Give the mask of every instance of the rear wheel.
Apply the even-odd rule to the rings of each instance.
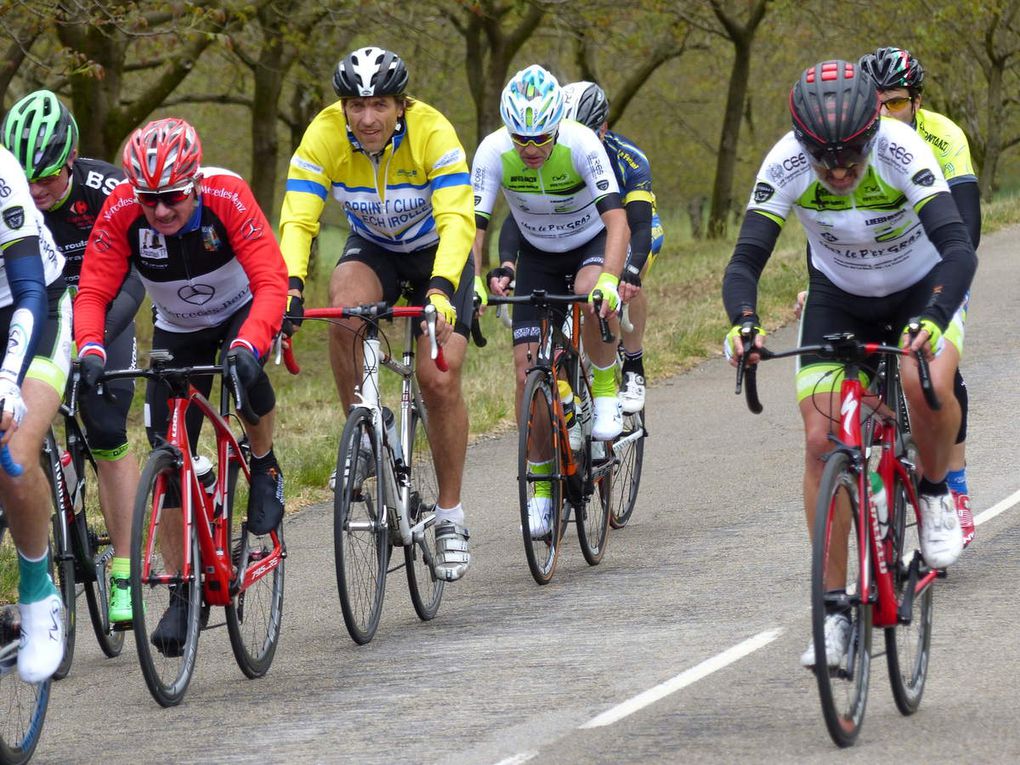
[[[608,536],[613,495],[612,490],[613,473],[615,469],[611,443],[590,441],[586,460],[593,487],[592,493],[585,498],[580,509],[576,510],[576,522],[580,545],[583,556],[590,566],[598,565],[603,558]]]
[[[549,583],[555,570],[563,527],[562,522],[564,487],[559,428],[554,427],[555,417],[553,395],[558,395],[546,372],[537,368],[529,374],[525,384],[520,416],[518,468],[519,498],[522,532],[527,561],[533,577],[539,584]],[[534,532],[532,528],[532,507],[535,515]]]
[[[184,527],[181,506],[180,473],[176,456],[168,449],[160,449],[151,454],[141,476],[132,527],[131,562],[131,588],[133,628],[139,659],[145,681],[153,697],[163,706],[174,706],[182,700],[194,671],[200,625],[201,595],[200,562],[197,538],[193,524],[187,540],[183,538]],[[190,558],[188,567],[183,562],[186,549]]]
[[[408,508],[408,523],[413,528],[431,515],[433,520],[421,531],[421,541],[404,548],[405,564],[411,599],[418,617],[425,621],[433,619],[438,611],[444,589],[444,581],[435,577],[431,563],[435,562],[436,550],[434,512],[438,497],[438,484],[431,446],[427,431],[427,421],[424,411],[419,412],[417,400],[412,409],[410,484]]]
[[[334,539],[337,582],[344,622],[353,640],[361,645],[370,642],[377,629],[384,599],[389,549],[388,528],[386,524],[383,482],[377,478],[382,456],[377,453],[381,441],[375,433],[370,409],[359,407],[350,413],[341,438],[337,464],[337,481],[334,503]]]
[[[644,429],[644,410],[634,414],[624,415],[623,430],[621,434],[614,442],[615,471],[612,482],[613,486],[611,508],[610,523],[614,529],[623,528],[630,519],[636,503],[643,464],[643,456],[645,440]]]
[[[240,669],[249,678],[261,677],[267,672],[273,660],[280,636],[286,559],[282,556],[282,525],[273,533],[257,535],[248,532],[244,517],[250,493],[250,484],[238,461],[232,461],[228,468],[228,485],[224,515],[230,534],[230,547],[238,588],[251,577],[250,584],[234,594],[225,611],[227,628],[233,653]]]
[[[841,747],[849,746],[855,741],[864,717],[870,678],[872,619],[871,605],[861,603],[861,595],[867,585],[862,568],[858,525],[861,521],[858,475],[852,468],[850,457],[842,452],[833,452],[826,463],[819,489],[814,522],[812,572],[812,629],[815,658],[815,672],[824,717],[831,737]],[[826,618],[835,614],[844,614],[850,622],[848,649],[831,667],[827,661],[825,636]],[[864,561],[870,559],[870,545],[864,544]]]
[[[917,516],[914,507],[910,502],[907,487],[896,473],[892,495],[890,535],[892,542],[892,555],[894,584],[898,605],[903,603],[911,588],[915,589],[910,610],[909,622],[885,629],[886,655],[892,690],[897,707],[902,714],[909,715],[917,710],[924,690],[930,653],[933,607],[933,595],[931,582],[918,594],[915,585],[928,571],[920,554]],[[912,464],[917,464],[917,450],[908,434],[905,440],[905,459]]]

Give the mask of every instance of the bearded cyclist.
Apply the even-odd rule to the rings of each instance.
[[[488,287],[494,295],[504,295],[514,279],[516,293],[524,296],[539,288],[555,294],[565,292],[572,279],[573,292],[592,298],[597,290],[603,294],[602,316],[612,316],[619,305],[618,279],[625,263],[630,233],[618,186],[604,147],[593,132],[571,120],[565,120],[564,94],[553,74],[534,64],[515,74],[502,91],[500,112],[505,126],[486,137],[477,148],[472,170],[477,230],[474,252],[478,264],[498,191],[502,190],[522,237],[516,258],[501,251],[501,265],[488,274]],[[586,321],[583,326],[585,349],[591,363],[594,412],[592,438],[611,441],[622,432],[622,413],[615,375],[616,359],[615,346],[602,342],[596,321]],[[539,335],[539,321],[533,305],[514,305],[513,328],[517,408],[519,412],[525,378]],[[548,531],[551,491],[539,481],[529,507],[532,536],[541,537]],[[530,465],[535,474],[553,470],[551,460]],[[484,297],[484,285],[479,285],[480,297]]]
[[[106,162],[78,156],[78,127],[71,113],[51,91],[39,90],[24,97],[11,108],[0,127],[0,138],[18,159],[27,176],[32,197],[65,260],[64,277],[73,294],[77,287],[86,241],[108,195],[124,177],[123,171]],[[130,563],[129,553],[131,515],[139,478],[138,462],[128,453],[127,420],[134,392],[133,380],[117,380],[108,385],[115,397],[106,399],[91,391],[80,396],[80,411],[97,469],[100,502],[113,549],[110,573],[109,621],[122,622],[131,620],[129,583]],[[134,317],[144,296],[144,288],[135,270],[130,270],[108,310],[105,343],[110,363],[117,368],[131,367],[136,354]]]
[[[958,316],[976,267],[975,250],[937,163],[921,137],[902,122],[879,119],[880,105],[873,80],[852,62],[828,61],[807,69],[791,90],[789,100],[793,129],[765,156],[723,284],[723,300],[732,325],[724,347],[733,364],[746,351],[739,334],[744,323],[760,324],[757,312],[757,281],[775,246],[780,230],[792,210],[801,221],[810,244],[809,291],[800,326],[802,344],[821,343],[827,334],[850,331],[862,338],[893,344],[898,341],[929,356],[932,381],[943,408],[931,411],[921,393],[916,362],[902,363],[902,380],[924,473],[920,482],[920,549],[929,567],[942,569],[956,561],[964,540],[945,480],[951,451],[960,421],[960,409],[952,390],[960,352],[942,334]],[[804,501],[810,532],[825,454],[834,447],[830,437],[839,421],[839,366],[811,356],[800,357],[796,381],[805,434]],[[836,667],[847,650],[851,626],[845,611],[828,613],[825,630],[827,664]],[[803,666],[814,665],[813,644],[800,658]],[[922,330],[912,339],[904,327],[916,319]]]

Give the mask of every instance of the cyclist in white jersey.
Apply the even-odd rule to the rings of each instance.
[[[945,568],[958,558],[964,542],[945,478],[961,413],[952,388],[960,353],[941,337],[962,304],[977,265],[975,251],[936,160],[922,139],[907,125],[879,117],[880,106],[873,81],[853,63],[831,60],[807,69],[791,91],[789,102],[794,128],[766,155],[723,283],[723,299],[733,326],[724,347],[734,363],[745,352],[739,330],[747,321],[757,325],[757,282],[788,214],[795,211],[810,241],[810,287],[801,322],[801,343],[819,343],[827,333],[850,331],[869,340],[905,343],[931,357],[931,375],[942,409],[931,411],[921,392],[915,363],[905,360],[901,374],[924,472],[919,488],[922,516],[921,551],[931,568]],[[815,357],[801,357],[797,376],[798,398],[805,429],[804,504],[810,530],[824,457],[834,446],[829,437],[838,420],[839,384],[831,364]],[[851,626],[845,612],[832,611],[826,621],[826,652],[829,665],[836,666],[847,648]],[[923,329],[912,340],[903,328],[916,319]],[[800,659],[806,667],[815,662],[812,646]]]

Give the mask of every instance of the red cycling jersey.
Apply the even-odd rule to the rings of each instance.
[[[280,329],[287,299],[287,268],[271,227],[246,182],[234,173],[216,168],[203,168],[199,200],[193,217],[179,234],[164,236],[150,227],[129,183],[118,184],[106,200],[87,242],[74,309],[75,340],[79,349],[88,343],[102,345],[107,306],[115,295],[130,265],[134,264],[154,304],[156,326],[171,332],[184,333],[220,325],[252,300],[252,308],[238,335],[262,357],[267,353],[273,337]]]

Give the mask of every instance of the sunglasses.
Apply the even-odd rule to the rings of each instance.
[[[525,147],[529,144],[533,144],[537,147],[542,147],[555,140],[557,133],[553,133],[541,134],[533,136],[526,136],[511,133],[511,138],[514,144],[521,147]]]
[[[145,207],[154,208],[161,202],[166,206],[170,207],[182,203],[190,197],[194,188],[194,182],[189,182],[188,184],[180,188],[154,192],[142,191],[135,189],[134,192],[136,200]]]
[[[55,173],[45,176],[36,178],[36,179],[30,182],[33,184],[40,185],[46,187],[50,187],[60,183],[63,179],[63,167]]]
[[[905,110],[912,102],[912,98],[908,96],[900,96],[881,101],[881,105],[891,112],[899,112]]]
[[[850,170],[860,164],[867,162],[873,143],[873,138],[866,141],[848,145],[840,150],[834,150],[823,147],[807,147],[807,150],[816,166],[820,166],[828,170],[839,168]]]

